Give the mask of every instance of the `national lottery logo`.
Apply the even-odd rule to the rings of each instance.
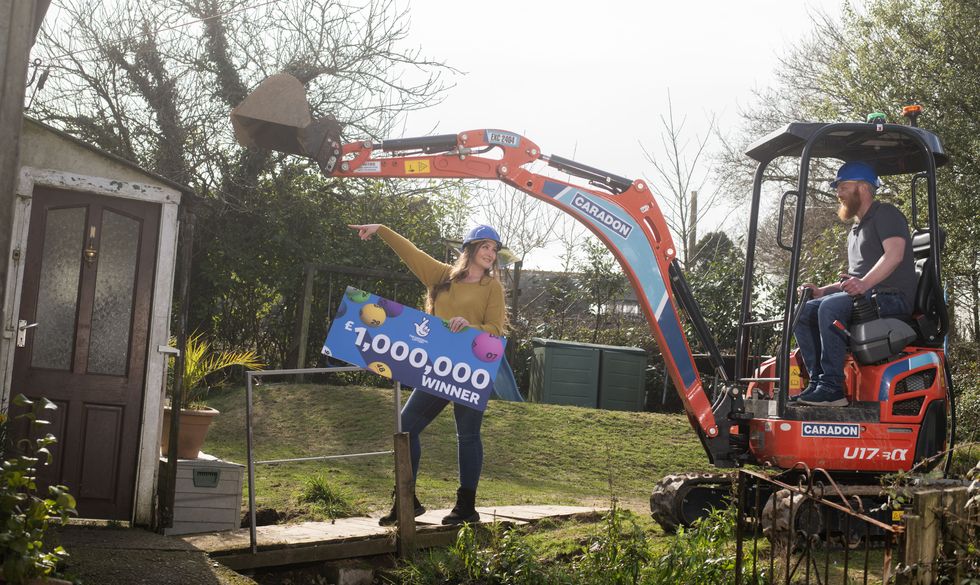
[[[860,424],[824,423],[803,423],[801,428],[803,437],[840,438],[860,438]]]
[[[594,219],[599,223],[607,227],[619,235],[625,238],[629,237],[632,230],[632,226],[604,208],[595,203],[580,193],[576,193],[573,197],[571,203],[573,207],[582,211]]]

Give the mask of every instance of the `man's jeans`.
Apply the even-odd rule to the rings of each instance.
[[[836,390],[843,390],[844,375],[843,368],[848,342],[846,335],[832,324],[839,320],[846,328],[850,323],[853,300],[847,293],[839,292],[808,301],[803,309],[797,326],[794,332],[805,365],[809,373],[811,384],[815,382]],[[911,314],[902,294],[878,292],[876,296],[880,317]],[[871,300],[872,291],[865,295]]]
[[[481,434],[483,412],[453,402],[457,436],[459,475],[460,487],[476,491],[482,469],[484,455]],[[417,477],[421,453],[420,433],[431,423],[450,401],[416,389],[412,392],[401,413],[402,431],[409,433],[413,478]]]

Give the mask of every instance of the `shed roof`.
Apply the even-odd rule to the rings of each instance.
[[[55,168],[87,175],[97,174],[115,176],[111,171],[122,172],[125,179],[136,181],[147,181],[173,188],[192,201],[202,200],[192,188],[146,169],[134,162],[86,142],[64,131],[32,118],[24,116],[24,129],[21,139],[21,165],[43,168]],[[53,137],[56,141],[69,145],[71,150],[52,148],[46,137]]]

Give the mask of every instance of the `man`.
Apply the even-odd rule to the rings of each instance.
[[[840,205],[838,214],[842,221],[853,221],[854,225],[848,236],[848,274],[842,274],[840,283],[819,287],[808,282],[801,287],[811,289],[813,298],[803,308],[799,322],[794,332],[810,379],[809,385],[798,398],[798,405],[846,406],[843,368],[847,346],[846,335],[833,324],[838,321],[847,326],[850,321],[854,297],[863,295],[876,301],[880,317],[909,314],[914,304],[916,281],[910,234],[907,219],[895,206],[873,199],[880,183],[875,170],[866,162],[854,161],[841,165],[831,186],[836,189]]]

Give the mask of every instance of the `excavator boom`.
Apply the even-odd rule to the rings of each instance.
[[[714,359],[720,375],[724,375],[719,353],[692,298],[688,295],[667,224],[647,184],[642,180],[630,180],[562,157],[543,155],[536,143],[516,133],[497,129],[477,129],[454,134],[389,140],[342,142],[339,125],[331,118],[312,119],[305,98],[297,102],[299,82],[283,73],[268,79],[231,113],[237,138],[242,144],[309,156],[330,176],[351,178],[464,179],[497,180],[561,209],[588,227],[613,252],[635,290],[640,305],[667,363],[667,370],[710,459],[717,465],[732,465],[726,424],[719,424],[729,413],[714,411],[699,374],[681,322],[675,293],[683,294],[682,306]],[[588,183],[588,188],[534,172],[529,167],[537,161]],[[283,96],[270,102],[269,95]],[[730,406],[731,400],[717,401]],[[252,101],[255,95],[264,102]]]
[[[588,227],[614,254],[635,290],[638,302],[664,357],[666,369],[711,463],[720,468],[755,462],[786,470],[790,474],[802,467],[845,472],[860,489],[867,480],[877,486],[876,474],[909,469],[932,460],[953,442],[955,423],[951,377],[941,345],[947,319],[938,264],[943,237],[938,223],[935,168],[947,159],[937,136],[920,129],[880,123],[791,123],[751,147],[747,154],[760,162],[754,186],[743,289],[739,349],[734,384],[729,381],[718,349],[685,280],[668,227],[648,184],[554,155],[543,155],[538,145],[520,134],[498,129],[477,129],[455,134],[377,141],[343,142],[341,125],[332,116],[312,117],[302,85],[293,77],[282,74],[268,78],[232,112],[232,122],[240,144],[310,157],[328,176],[349,178],[452,179],[497,180],[561,209]],[[850,329],[852,356],[845,366],[849,408],[789,405],[789,388],[799,389],[788,374],[794,316],[802,304],[793,296],[803,248],[801,230],[794,231],[792,247],[779,242],[790,255],[790,277],[782,321],[750,320],[752,260],[757,243],[759,203],[767,164],[782,156],[800,156],[799,188],[783,194],[783,199],[806,191],[811,157],[874,161],[880,175],[912,174],[912,204],[915,211],[917,179],[927,185],[929,226],[913,235],[913,255],[923,266],[916,297],[920,337],[895,347],[855,328]],[[731,492],[730,475],[686,474],[665,476],[651,493],[651,512],[665,529],[690,524],[707,510],[724,504]],[[750,327],[781,323],[782,344],[778,355],[762,363],[747,377]],[[696,366],[681,320],[681,309],[723,383],[721,391],[710,400]],[[892,318],[871,320],[892,340],[892,332],[909,326]],[[796,196],[796,226],[805,226],[806,198]],[[537,172],[545,164],[552,173]],[[751,382],[743,392],[737,384]]]

